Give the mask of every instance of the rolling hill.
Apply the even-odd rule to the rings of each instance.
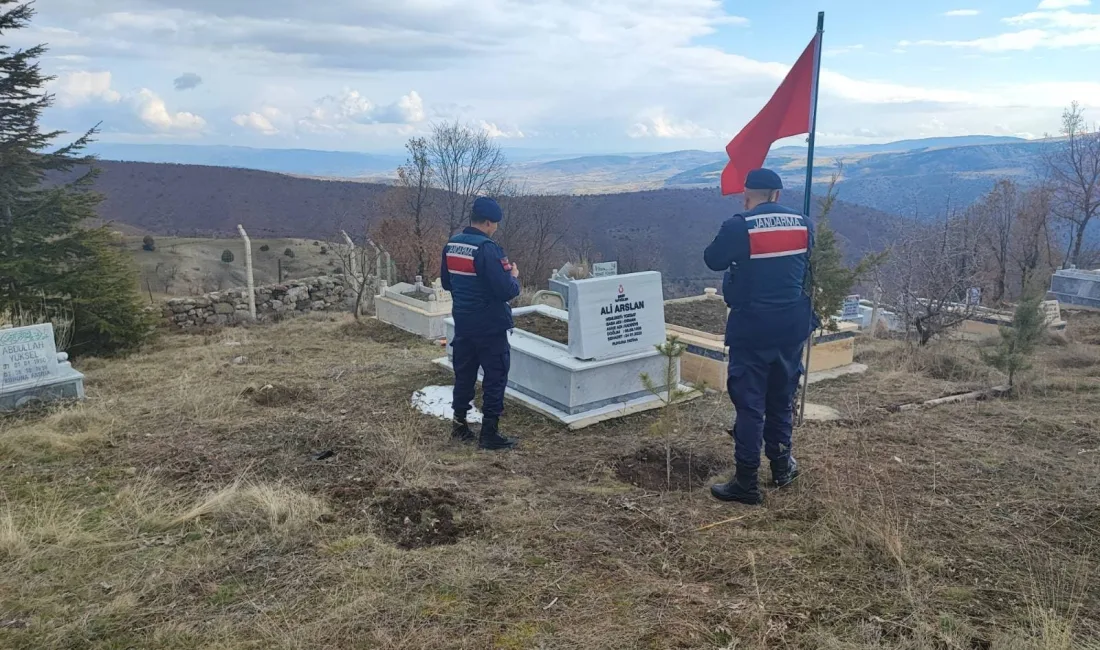
[[[244,224],[253,238],[277,238],[336,239],[341,228],[357,233],[366,219],[378,220],[386,215],[385,197],[390,187],[371,183],[300,178],[260,171],[198,166],[104,161],[94,187],[106,197],[100,208],[100,217],[158,235],[202,237],[235,235],[237,224]],[[665,272],[667,282],[695,290],[714,285],[720,276],[707,270],[700,255],[722,221],[738,209],[741,203],[712,189],[663,189],[658,190],[569,197],[566,207],[566,247],[575,250],[590,245],[606,259],[618,259],[623,268],[653,268]],[[858,205],[838,201],[832,220],[851,256],[886,245],[903,222],[898,218]],[[801,194],[789,191],[782,202],[801,206]]]

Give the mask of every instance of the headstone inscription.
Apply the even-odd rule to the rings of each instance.
[[[0,371],[3,375],[0,379],[0,392],[24,385],[33,385],[50,379],[58,375],[58,364],[52,324],[41,324],[32,326],[0,330]]]
[[[0,329],[0,410],[15,408],[36,400],[41,401],[63,398],[84,399],[83,375],[71,368],[67,354],[57,352],[52,324],[47,323],[23,327]]]
[[[1060,304],[1058,300],[1047,300],[1042,302],[1041,306],[1044,316],[1044,324],[1048,326],[1060,322],[1061,318]]]
[[[637,273],[574,281],[569,284],[569,350],[571,355],[581,360],[604,359],[645,351],[651,351],[666,339],[663,292],[660,272],[649,271]]]
[[[856,320],[861,320],[860,307],[860,295],[849,295],[844,299],[842,309],[841,320],[849,321]]]
[[[606,262],[594,263],[592,266],[592,277],[604,277],[617,275],[618,271],[617,266],[617,261]]]

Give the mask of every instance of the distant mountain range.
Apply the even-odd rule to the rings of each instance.
[[[818,146],[815,156],[815,192],[822,192],[838,161],[845,168],[838,190],[841,199],[890,213],[921,217],[971,203],[987,191],[998,178],[1011,178],[1023,183],[1034,181],[1040,173],[1042,152],[1049,142],[997,136],[967,136],[899,141],[887,144]],[[550,151],[507,150],[516,176],[524,181],[529,191],[576,194],[601,194],[663,188],[715,189],[726,160],[725,153],[690,150],[662,153],[597,155],[557,158]],[[258,149],[230,146],[115,144],[97,142],[92,151],[105,160],[176,163],[261,170],[310,177],[389,182],[403,157],[396,154],[373,154],[295,149]],[[801,190],[804,184],[806,157],[805,147],[787,146],[774,149],[765,164],[778,170],[789,188]]]

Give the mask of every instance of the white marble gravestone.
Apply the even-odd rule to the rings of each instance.
[[[507,333],[511,347],[511,367],[506,395],[576,430],[601,421],[664,406],[662,400],[651,392],[640,377],[644,374],[663,384],[669,361],[655,347],[665,341],[664,302],[660,273],[648,272],[613,277],[571,280],[569,284],[569,312],[543,305],[517,308],[514,316],[530,315],[567,321],[569,325],[569,344],[559,343],[519,328]],[[434,362],[453,370],[454,318],[447,318],[447,356]],[[679,385],[680,362],[676,359],[674,377]],[[668,390],[666,385],[651,387],[660,391]]]
[[[646,272],[586,279],[571,282],[568,296],[569,312],[569,351],[575,358],[584,360],[603,359],[651,350],[665,341],[664,304],[660,272]]]
[[[10,410],[34,401],[48,401],[56,399],[84,399],[83,375],[72,369],[66,353],[57,353],[52,323],[0,330],[0,410]]]

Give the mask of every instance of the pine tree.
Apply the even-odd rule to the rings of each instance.
[[[229,264],[233,262],[235,258],[233,252],[228,249],[224,249],[221,255],[221,261],[224,263]]]
[[[95,208],[102,198],[89,190],[96,173],[92,158],[82,153],[98,129],[93,128],[68,145],[50,152],[51,143],[65,133],[58,131],[43,132],[38,125],[43,111],[51,105],[54,98],[43,90],[50,78],[42,72],[37,61],[47,50],[41,45],[18,51],[0,43],[0,310],[54,312],[59,305],[71,308],[74,320],[73,351],[81,354],[111,352],[140,341],[150,332],[151,318],[142,310],[135,274],[118,249],[116,238],[105,229],[82,229],[82,223],[97,216]],[[11,0],[0,0],[0,37],[27,26],[34,14],[30,4]]]
[[[845,264],[836,234],[829,224],[829,215],[834,205],[836,197],[835,187],[841,174],[839,170],[833,176],[826,194],[820,202],[820,213],[815,223],[813,248],[811,252],[811,280],[814,293],[814,310],[825,329],[835,330],[837,326],[831,317],[841,309],[844,300],[860,280],[886,259],[886,252],[866,256],[851,268]]]
[[[1022,299],[1015,309],[1011,326],[1001,328],[1001,337],[996,347],[990,350],[983,350],[981,354],[986,363],[1008,375],[1010,389],[1014,386],[1015,377],[1018,372],[1026,370],[1030,367],[1029,359],[1044,334],[1046,327],[1044,316],[1040,308],[1042,297],[1041,293],[1033,292],[1028,296]]]

